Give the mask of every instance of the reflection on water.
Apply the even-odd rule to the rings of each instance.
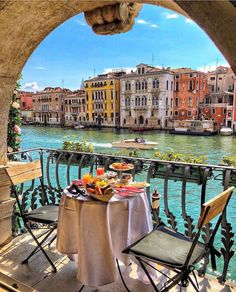
[[[118,150],[111,148],[111,143],[114,141],[130,138],[134,138],[138,136],[145,138],[143,139],[154,141],[159,143],[158,148],[159,151],[169,151],[171,150],[186,153],[190,153],[194,155],[204,155],[208,157],[208,163],[213,164],[218,164],[224,155],[236,155],[236,136],[214,136],[210,137],[198,136],[171,135],[165,132],[153,131],[140,133],[130,132],[126,130],[104,129],[100,130],[94,129],[81,129],[77,130],[61,128],[38,127],[28,126],[22,128],[22,149],[40,147],[61,148],[63,140],[70,139],[74,140],[91,142],[95,148],[95,152],[102,152],[111,153]],[[153,157],[156,150],[146,150],[139,153],[144,157]]]

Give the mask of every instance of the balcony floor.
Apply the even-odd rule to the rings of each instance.
[[[56,265],[58,269],[57,273],[51,273],[51,267],[42,255],[39,252],[36,256],[32,257],[28,265],[21,265],[21,262],[35,244],[29,235],[25,234],[15,238],[11,244],[5,246],[0,249],[0,271],[5,274],[10,276],[34,288],[39,291],[48,292],[76,292],[80,289],[81,285],[76,279],[77,268],[75,263],[71,262],[67,257],[58,253],[55,248],[55,243],[50,249],[49,253],[53,261]],[[127,284],[132,292],[146,292],[153,291],[150,285],[146,285],[137,279],[136,269],[137,265],[132,265],[128,267],[122,266],[122,271]],[[236,291],[236,288],[220,285],[217,281],[206,278],[200,278],[199,281],[200,287],[200,291]],[[97,288],[91,287],[85,287],[82,292],[102,291],[106,292],[107,291],[121,292],[125,291],[122,283],[120,277],[115,283]],[[186,290],[182,291],[194,291],[191,287]],[[170,291],[179,291],[176,288]]]

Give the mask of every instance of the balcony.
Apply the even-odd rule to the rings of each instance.
[[[136,110],[147,110],[148,108],[148,106],[146,105],[140,105],[138,106],[134,106],[133,109]]]
[[[145,180],[151,185],[146,190],[147,199],[151,203],[151,195],[156,185],[161,195],[160,206],[154,216],[155,223],[162,221],[172,228],[180,231],[191,237],[194,233],[201,204],[212,196],[212,189],[214,195],[231,185],[236,185],[236,169],[231,167],[173,162],[149,159],[126,157],[93,153],[85,153],[53,149],[41,148],[12,153],[7,156],[17,161],[31,161],[40,158],[43,168],[43,179],[50,198],[53,202],[58,202],[61,192],[74,179],[81,178],[84,173],[94,173],[97,166],[103,165],[107,171],[110,164],[116,161],[124,161],[134,164],[134,168],[131,172],[137,181]],[[49,248],[50,255],[58,268],[58,273],[51,275],[49,265],[40,254],[30,262],[29,266],[20,265],[20,260],[33,242],[28,235],[20,235],[14,239],[13,244],[0,249],[0,270],[12,276],[41,291],[45,291],[50,284],[50,291],[77,291],[82,285],[75,280],[77,266],[55,250],[55,245]],[[230,273],[235,277],[232,271],[235,249],[233,239],[234,235],[232,231],[235,227],[234,214],[235,199],[233,204],[229,205],[229,216],[222,217],[222,230],[217,233],[216,242],[216,248],[222,253],[221,258],[217,258],[217,273],[212,274],[211,270],[208,266],[208,258],[205,259],[198,271],[200,275],[206,278],[198,278],[203,290],[223,291],[223,286],[219,283],[224,283]],[[126,267],[122,265],[122,270],[131,291],[152,291],[151,287],[145,285],[137,280],[136,265]],[[100,291],[124,291],[120,278],[115,283],[102,287]],[[211,233],[211,224],[204,229],[202,236],[203,241],[208,239]],[[29,185],[21,189],[23,198],[29,194]],[[37,201],[37,197],[33,196],[28,204]],[[95,291],[86,286],[85,291]],[[34,182],[33,188],[37,187]]]

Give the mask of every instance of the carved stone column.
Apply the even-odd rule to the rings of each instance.
[[[113,5],[108,5],[85,12],[85,18],[87,22],[92,28],[96,34],[107,35],[115,34],[129,31],[133,27],[135,17],[137,16],[139,12],[142,7],[142,4],[126,3],[118,3]]]

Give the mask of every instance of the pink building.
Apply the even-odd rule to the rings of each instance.
[[[33,108],[32,98],[33,92],[21,91],[19,91],[20,95],[20,109],[23,110],[32,110]]]

